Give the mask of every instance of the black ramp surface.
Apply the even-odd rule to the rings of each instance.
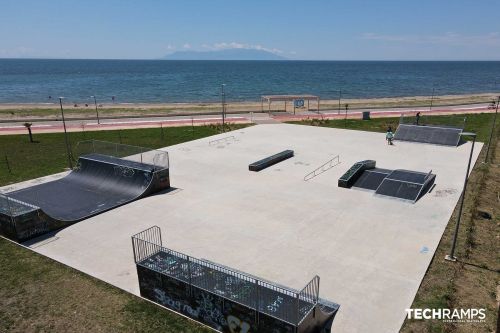
[[[406,170],[395,170],[391,172],[387,179],[390,179],[402,181],[415,183],[423,185],[428,175],[428,174],[424,173]]]
[[[460,128],[433,126],[423,126],[400,124],[395,134],[395,140],[405,141],[426,143],[450,146],[458,146],[460,139],[460,134],[464,131]]]
[[[409,200],[414,202],[418,200],[420,196],[424,194],[425,190],[434,182],[435,175],[431,173],[426,173],[404,170],[394,170],[385,178],[375,192],[376,194],[388,196],[406,200]]]
[[[38,185],[9,193],[10,197],[39,206],[48,216],[61,221],[78,221],[116,207],[137,199],[146,193],[152,181],[154,166],[107,156],[95,154],[89,154],[79,158],[78,167],[62,179]]]
[[[376,190],[382,182],[392,171],[385,169],[374,168],[376,169],[368,170],[364,171],[363,173],[354,184],[353,187],[361,188],[371,190]]]
[[[376,194],[384,195],[402,199],[414,201],[416,200],[421,189],[422,185],[415,184],[398,181],[395,180],[385,179],[379,187],[376,192]]]

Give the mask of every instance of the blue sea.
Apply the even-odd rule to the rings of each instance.
[[[38,103],[49,102],[48,97],[64,96],[71,102],[88,102],[91,95],[96,95],[99,102],[110,102],[113,95],[118,103],[202,102],[219,101],[221,84],[225,83],[226,96],[228,101],[255,101],[265,94],[298,94],[303,93],[320,95],[322,99],[337,98],[341,89],[343,98],[367,98],[413,96],[430,96],[434,87],[436,95],[500,92],[500,61],[490,62],[457,62],[371,61],[173,61],[151,60],[66,60],[0,59],[0,103]]]

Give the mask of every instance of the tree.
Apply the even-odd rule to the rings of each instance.
[[[31,129],[32,123],[29,123],[27,122],[23,124],[27,129],[28,130],[30,142],[32,143],[34,142],[33,140],[32,131]]]

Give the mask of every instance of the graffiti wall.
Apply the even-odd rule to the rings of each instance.
[[[295,326],[283,321],[267,315],[241,304],[229,300],[223,297],[188,284],[179,280],[157,272],[139,265],[137,265],[141,296],[151,300],[168,308],[194,319],[222,332],[239,333],[261,332],[264,333],[290,333],[295,332]]]

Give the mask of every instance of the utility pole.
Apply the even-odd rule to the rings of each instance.
[[[72,169],[73,169],[72,160],[71,155],[72,157],[71,150],[70,143],[69,143],[67,131],[65,121],[64,113],[62,103],[62,99],[64,99],[64,97],[59,97],[61,114],[62,118],[64,131],[64,135],[67,153],[68,163],[69,168]]]
[[[454,235],[451,250],[449,255],[446,255],[445,260],[452,261],[456,261],[455,252],[456,245],[462,213],[468,181],[470,168],[476,139],[476,133],[467,132],[462,132],[461,136],[473,136],[473,141],[470,153],[464,184],[461,196],[461,202],[460,206]]]
[[[344,128],[347,128],[347,114],[349,106],[349,104],[345,104],[345,113],[344,124]]]
[[[487,161],[491,144],[492,139],[494,130],[495,128],[496,120],[498,112],[500,101],[500,97],[499,95],[497,101],[496,105],[496,109],[492,125],[490,133],[489,141],[488,142],[487,151],[486,151],[484,163],[487,163]]]
[[[433,104],[433,100],[435,92],[435,88],[433,87],[432,91],[432,95],[430,104],[430,108],[429,111],[433,110],[432,109]]]
[[[338,114],[340,114],[341,104],[342,91],[343,90],[339,89],[339,93],[338,108]]]
[[[221,94],[222,112],[222,131],[225,132],[225,92],[224,88],[226,84],[222,84],[221,87]]]
[[[95,108],[96,112],[97,119],[97,123],[100,124],[100,120],[99,115],[98,108],[95,95],[93,96],[89,96],[94,99]]]

